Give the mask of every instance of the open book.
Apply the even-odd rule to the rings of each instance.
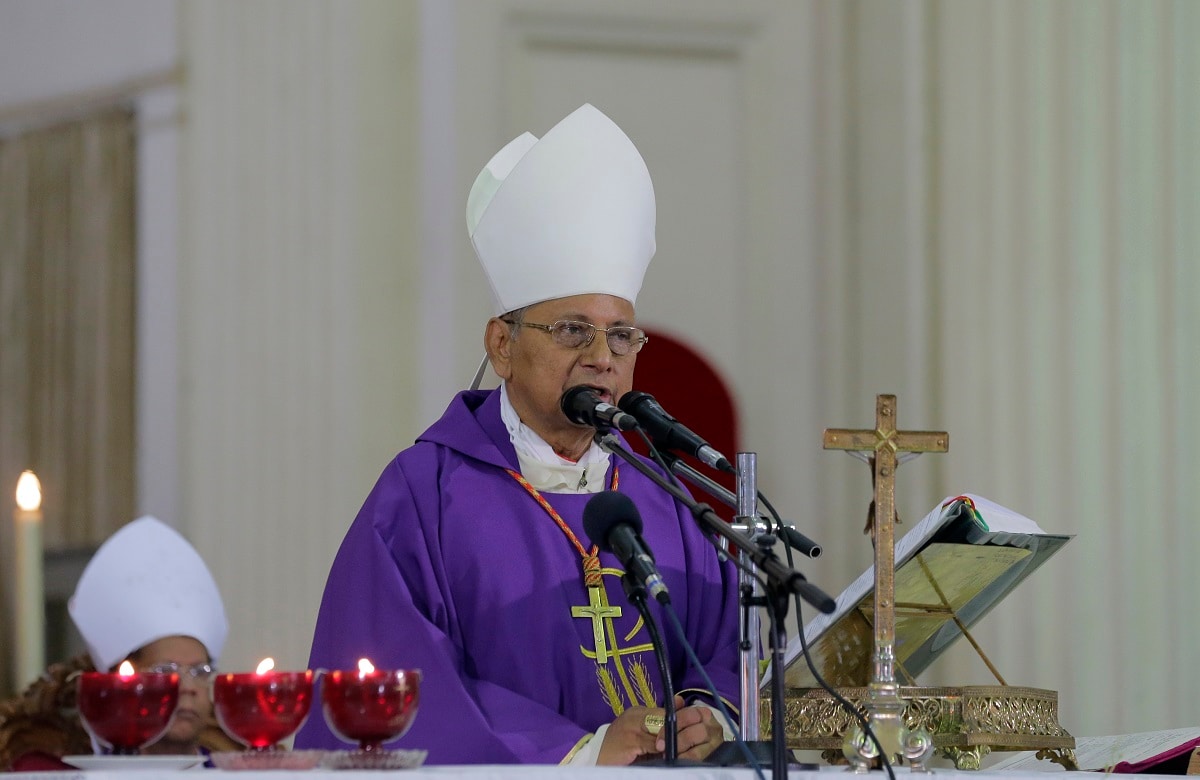
[[[897,541],[895,548],[895,611],[897,675],[901,684],[914,684],[916,677],[963,633],[960,625],[968,629],[1072,537],[1046,533],[1032,520],[978,495],[965,494],[947,498]],[[868,685],[874,648],[873,619],[874,569],[872,565],[837,597],[835,611],[809,621],[804,630],[815,666],[829,684],[841,687]],[[817,685],[802,657],[802,644],[794,637],[785,656],[786,682],[789,687],[808,688]],[[769,669],[762,685],[770,681]]]
[[[1075,755],[1080,770],[1120,773],[1200,774],[1200,727],[1102,737],[1076,737]],[[1035,750],[1007,755],[1001,760],[986,767],[988,771],[1010,770],[1031,771],[1061,771],[1061,767],[1037,758]]]

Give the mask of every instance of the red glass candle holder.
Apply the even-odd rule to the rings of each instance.
[[[352,743],[358,743],[360,749],[367,752],[381,750],[383,743],[399,738],[408,731],[416,714],[419,702],[420,672],[416,670],[382,670],[366,671],[337,670],[326,673],[322,686],[323,715],[331,729],[339,738]]]
[[[156,741],[168,730],[179,700],[179,675],[175,673],[135,673],[123,675],[98,672],[85,672],[78,677],[77,704],[83,725],[93,738],[114,754],[137,754],[141,748]]]
[[[313,671],[299,672],[229,673],[217,675],[214,680],[213,696],[214,712],[219,723],[226,732],[247,746],[257,750],[267,750],[293,734],[302,726],[310,711],[312,701]]]

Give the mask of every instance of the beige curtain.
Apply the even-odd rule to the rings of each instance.
[[[32,468],[43,482],[44,544],[49,551],[94,546],[131,517],[135,504],[134,466],[135,146],[133,115],[127,110],[110,110],[94,117],[0,140],[0,506],[12,506],[16,480],[23,469]],[[11,522],[3,522],[1,563],[5,627],[11,626],[13,532]]]

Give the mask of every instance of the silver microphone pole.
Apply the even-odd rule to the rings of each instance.
[[[742,610],[745,617],[745,636],[748,641],[741,647],[740,682],[742,711],[740,729],[743,740],[747,742],[757,742],[760,738],[759,714],[760,708],[759,679],[758,672],[759,660],[757,650],[761,632],[759,609]],[[757,544],[759,531],[759,517],[757,509],[757,488],[756,453],[739,452],[736,457],[736,490],[737,504],[735,522],[750,530],[750,536]],[[738,554],[744,568],[739,569],[739,584],[744,591],[748,589],[757,597],[763,596],[757,579],[744,569],[756,570],[745,550],[739,550]]]

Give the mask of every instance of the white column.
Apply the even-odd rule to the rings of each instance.
[[[326,574],[341,537],[388,458],[412,440],[416,430],[406,411],[417,402],[417,268],[415,72],[417,57],[410,5],[389,2],[333,3],[316,0],[269,0],[253,3],[186,2],[181,13],[185,66],[180,287],[180,420],[182,524],[210,564],[223,590],[233,630],[223,666],[249,669],[261,657],[272,654],[283,668],[303,667]]]

